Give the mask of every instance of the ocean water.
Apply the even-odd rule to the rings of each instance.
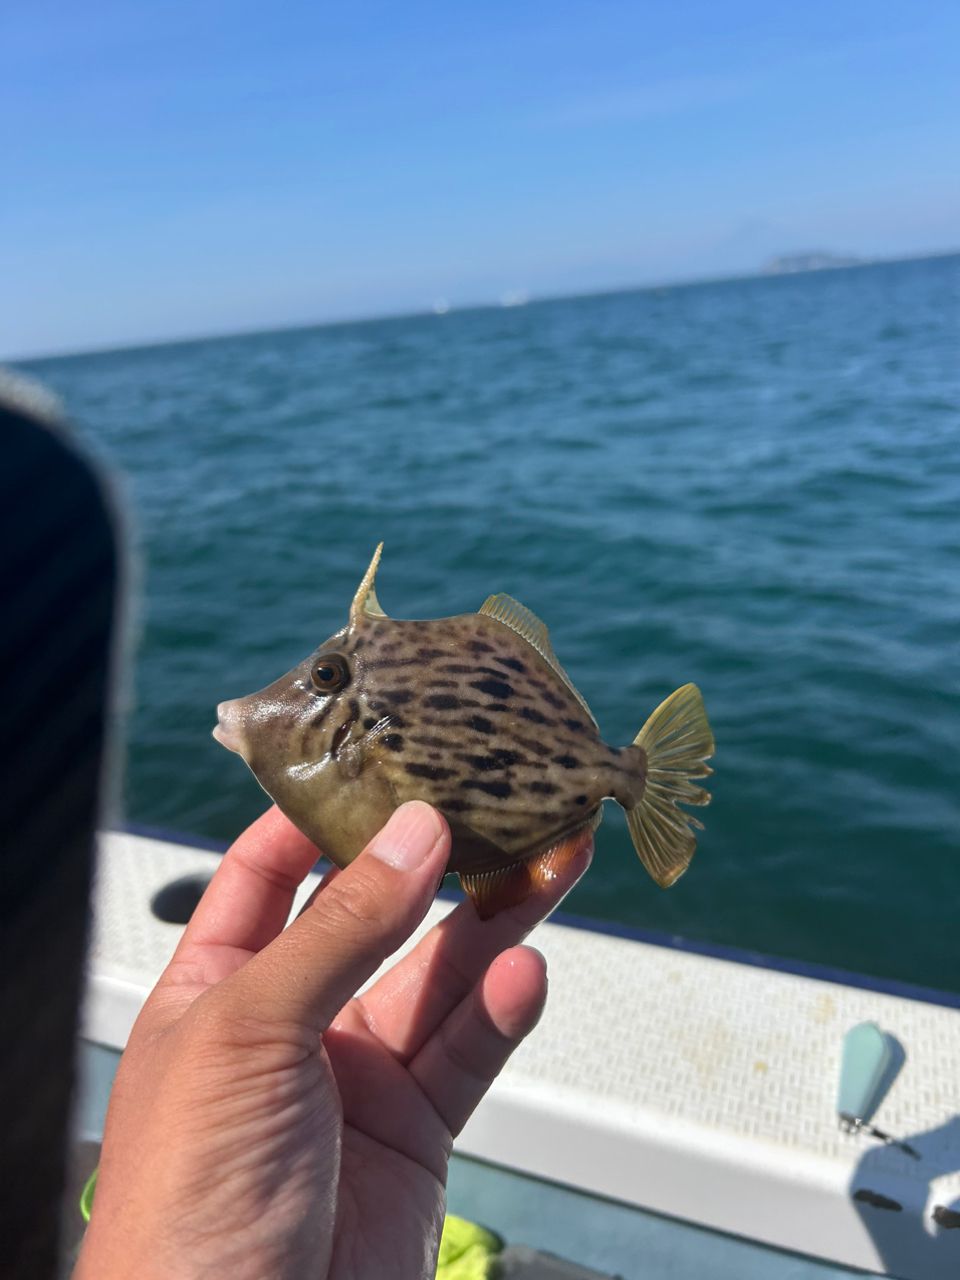
[[[616,805],[608,804],[594,865],[566,907],[589,916],[960,990],[960,786],[960,256],[783,278],[754,279],[195,342],[34,362],[23,367],[60,394],[83,436],[119,476],[134,558],[123,805],[128,820],[227,840],[264,807],[265,799],[243,765],[209,737],[217,702],[267,684],[338,627],[376,541],[385,540],[379,599],[395,617],[437,616],[475,609],[491,591],[511,592],[547,621],[558,654],[613,744],[627,744],[662,697],[689,679],[701,684],[718,743],[707,828],[688,876],[663,893],[642,872]]]

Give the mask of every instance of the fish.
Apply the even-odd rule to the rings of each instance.
[[[657,884],[669,888],[688,868],[702,824],[681,806],[705,806],[712,797],[698,782],[709,774],[714,742],[699,688],[686,683],[655,708],[632,743],[619,748],[606,745],[586,702],[560,665],[543,622],[510,595],[492,594],[476,612],[432,620],[390,619],[380,606],[375,585],[383,544],[379,544],[353,599],[345,626],[289,672],[257,693],[219,703],[214,737],[241,756],[278,808],[336,865],[344,868],[358,855],[401,803],[418,798],[436,807],[449,824],[453,842],[446,872],[456,873],[482,920],[521,902],[541,884],[555,878],[592,838],[608,798],[622,806],[638,858]]]

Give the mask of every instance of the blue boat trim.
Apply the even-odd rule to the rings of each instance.
[[[855,988],[960,1010],[960,993],[941,990],[884,977],[878,977],[793,958],[773,956],[724,944],[693,940],[674,934],[556,911],[550,917],[552,922],[607,936],[640,942],[677,951],[849,986]],[[147,824],[125,823],[119,830],[134,835],[161,840],[220,854],[226,853],[229,843]],[[458,890],[442,888],[437,897],[452,902],[459,901],[462,896]],[[317,869],[325,869],[322,862]]]
[[[634,926],[626,926],[558,911],[550,917],[553,922],[587,930],[592,932],[641,942],[678,951],[838,984],[888,995],[960,1010],[960,993],[940,990],[885,977],[869,975],[794,958],[780,957],[723,944],[693,940],[680,936]]]

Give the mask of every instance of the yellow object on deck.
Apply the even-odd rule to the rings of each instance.
[[[503,1246],[501,1241],[491,1231],[453,1215],[448,1215],[445,1220],[440,1245],[436,1280],[492,1280],[497,1274],[497,1258]]]

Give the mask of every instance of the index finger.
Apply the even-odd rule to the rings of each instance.
[[[397,808],[381,831],[298,919],[218,988],[221,998],[246,1014],[257,1013],[275,1023],[299,1024],[321,1031],[389,955],[409,936],[425,915],[450,851],[450,833],[446,822],[435,809],[421,801],[411,801]]]
[[[204,949],[226,949],[252,954],[258,952],[278,935],[287,922],[297,889],[322,854],[274,805],[246,829],[229,848],[193,914],[177,949],[174,959],[195,958]]]

